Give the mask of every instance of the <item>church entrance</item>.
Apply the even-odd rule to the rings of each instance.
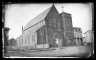
[[[60,35],[55,35],[55,40],[54,38],[55,42],[55,47],[62,47],[62,38],[60,38]]]

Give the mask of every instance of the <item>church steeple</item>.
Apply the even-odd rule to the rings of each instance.
[[[52,5],[53,8],[54,4],[54,2]]]

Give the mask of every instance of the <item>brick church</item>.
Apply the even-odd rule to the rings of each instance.
[[[54,7],[54,3],[53,5],[43,12],[37,16],[27,23],[27,24],[24,28],[23,30],[22,28],[22,35],[20,36],[16,39],[17,43],[17,47],[21,47],[19,48],[23,47],[23,48],[25,47],[30,49],[35,48],[48,48],[57,47],[72,46],[74,45],[74,36],[73,32],[72,19],[71,14],[64,12],[63,12],[59,14],[55,6]],[[35,22],[35,24],[32,23]]]

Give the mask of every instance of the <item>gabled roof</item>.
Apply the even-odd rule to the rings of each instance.
[[[27,23],[27,24],[24,28],[24,30],[37,23],[43,20],[44,20],[44,19],[50,10],[51,8],[50,6],[49,8],[37,16]]]

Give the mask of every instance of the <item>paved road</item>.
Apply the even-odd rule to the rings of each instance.
[[[7,56],[14,56],[27,57],[49,57],[62,56],[67,56],[76,55],[74,56],[81,54],[89,53],[91,51],[90,47],[86,46],[77,46],[79,47],[74,46],[73,47],[69,47],[57,48],[54,50],[55,49],[51,50],[53,49],[47,50],[40,51],[42,50],[38,51],[34,50],[26,51],[8,51]]]

